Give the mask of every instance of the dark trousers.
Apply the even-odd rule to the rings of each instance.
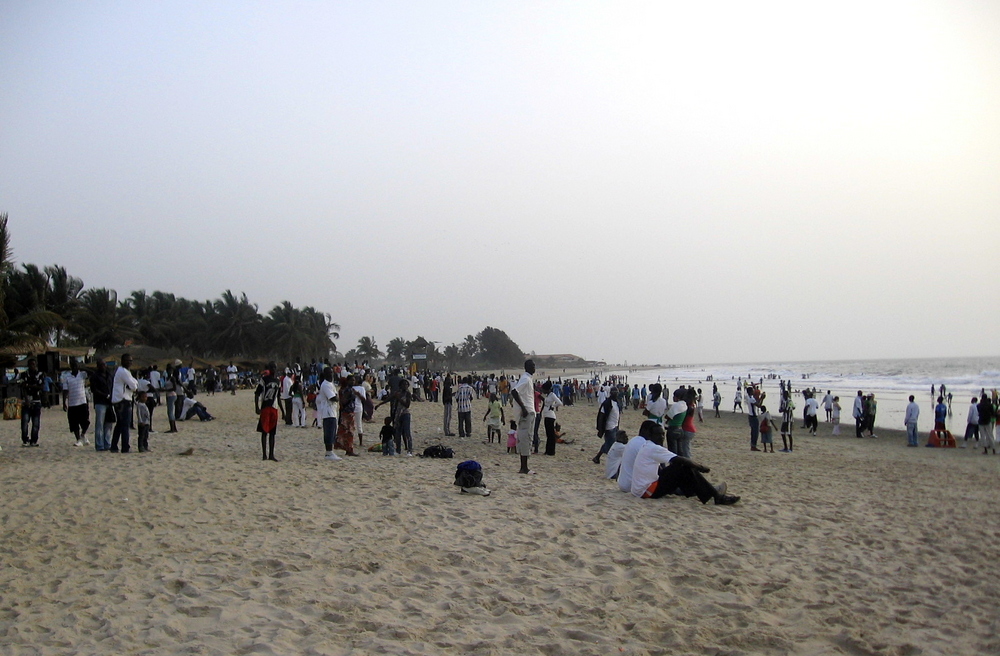
[[[141,453],[149,450],[148,443],[150,425],[144,424],[139,424],[137,431],[137,435],[138,449]]]
[[[544,422],[546,439],[545,455],[555,455],[556,440],[555,427],[555,418],[544,418]]]
[[[286,425],[292,425],[292,399],[291,398],[287,399],[283,399],[280,401],[284,416],[284,420]]]
[[[458,419],[459,437],[471,437],[471,411],[467,412],[458,412]]]
[[[539,434],[539,429],[542,417],[541,413],[537,413],[536,418],[534,423],[533,436],[533,448],[534,452],[538,453],[540,439]]]
[[[681,494],[687,497],[696,496],[703,504],[716,497],[717,491],[715,487],[705,479],[703,475],[688,465],[677,463],[677,458],[665,465],[660,465],[657,487],[651,496],[653,498],[659,498],[668,494]]]
[[[863,431],[865,427],[865,420],[863,416],[861,417],[856,417],[856,438],[863,438]]]
[[[681,439],[683,432],[680,427],[672,426],[668,426],[666,429],[666,435],[667,449],[676,454],[680,455],[681,443]]]
[[[132,401],[122,401],[114,405],[117,421],[113,433],[111,444],[111,450],[116,452],[119,448],[119,440],[121,443],[121,452],[126,453],[130,451],[130,432],[132,416]]]
[[[757,447],[759,436],[759,417],[755,415],[748,415],[748,422],[750,430],[751,445],[752,449]]]
[[[42,407],[41,403],[35,403],[27,402],[22,406],[21,427],[21,438],[23,443],[28,444],[37,444],[39,439],[40,425],[40,420]],[[29,436],[29,422],[31,427]]]

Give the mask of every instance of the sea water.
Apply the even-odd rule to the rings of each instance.
[[[913,394],[920,407],[919,430],[927,433],[933,426],[933,411],[942,383],[952,396],[951,409],[946,425],[959,439],[964,436],[969,405],[973,395],[1000,388],[1000,356],[956,358],[822,361],[687,365],[650,369],[608,371],[604,374],[626,375],[629,384],[647,385],[658,381],[668,389],[687,384],[702,389],[706,415],[712,414],[712,382],[718,385],[722,400],[720,411],[732,413],[738,378],[761,384],[767,395],[764,403],[773,414],[777,414],[780,396],[779,380],[790,381],[795,395],[797,426],[802,426],[803,389],[815,389],[820,402],[828,390],[840,398],[842,434],[854,434],[853,403],[858,390],[874,394],[877,402],[876,426],[902,430],[909,395]],[[833,428],[824,422],[825,413],[821,405],[819,435],[828,434]],[[932,385],[936,395],[930,396]]]

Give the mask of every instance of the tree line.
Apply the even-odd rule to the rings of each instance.
[[[502,330],[488,326],[474,336],[470,334],[459,344],[455,343],[439,348],[437,343],[420,336],[412,340],[396,337],[387,342],[384,353],[378,346],[373,336],[363,336],[356,347],[343,355],[347,361],[352,362],[356,360],[374,362],[384,361],[394,364],[404,364],[414,360],[414,355],[424,356],[430,368],[446,368],[450,370],[521,366],[524,361],[524,353],[516,343]]]
[[[226,290],[218,299],[202,301],[187,299],[167,292],[138,290],[121,299],[113,288],[86,288],[83,281],[60,266],[14,265],[6,212],[0,215],[0,348],[7,352],[41,352],[49,346],[91,346],[101,353],[132,343],[178,351],[185,355],[226,360],[251,360],[274,359],[280,362],[319,360],[336,355],[340,327],[329,315],[312,307],[297,308],[285,300],[265,314],[243,294]],[[450,370],[516,366],[523,364],[524,353],[503,330],[488,326],[475,335],[468,335],[463,341],[438,348],[438,343],[419,336],[410,341],[398,336],[387,343],[383,353],[372,336],[362,336],[356,347],[346,352],[343,359],[404,364],[411,362],[415,354],[424,356],[428,366]]]
[[[86,288],[81,278],[70,275],[63,266],[13,265],[7,216],[0,213],[0,348],[42,351],[48,343],[57,346],[91,346],[101,353],[132,342],[206,358],[253,360],[272,358],[285,361],[328,357],[335,352],[340,328],[328,314],[311,307],[297,308],[285,300],[264,314],[243,294],[237,295],[228,289],[218,299],[202,301],[187,299],[167,292],[138,290],[121,299],[113,288]]]

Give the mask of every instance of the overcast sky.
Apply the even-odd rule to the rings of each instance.
[[[327,311],[342,327],[341,351],[372,334],[380,346],[397,336],[452,343],[489,325],[503,329],[526,351],[575,354],[611,362],[656,363],[995,355],[1000,303],[1000,3],[983,1],[739,2],[60,2],[0,0],[0,212],[8,212],[17,261],[63,265],[89,287],[160,290],[191,298],[215,299],[226,289],[245,293],[266,312],[281,299]]]

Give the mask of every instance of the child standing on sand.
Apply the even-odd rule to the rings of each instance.
[[[275,376],[276,365],[273,361],[268,363],[267,368],[261,381],[256,388],[254,396],[255,406],[255,411],[259,416],[257,430],[261,435],[262,460],[278,462],[274,455],[274,449],[278,416],[278,409],[276,404],[281,388],[281,384]]]
[[[839,400],[839,396],[835,396],[833,400],[832,411],[832,418],[833,428],[832,435],[840,435],[840,428],[841,406]]]
[[[492,443],[495,434],[497,443],[500,444],[501,432],[501,427],[505,421],[503,405],[495,393],[491,393],[487,410],[482,420],[487,422],[488,443]]]
[[[136,413],[138,428],[138,452],[149,452],[148,439],[150,430],[151,414],[147,402],[147,392],[143,391],[138,393],[136,407]]]
[[[762,404],[759,408],[760,412],[760,420],[759,427],[762,446],[764,452],[768,452],[768,445],[770,445],[770,452],[774,454],[773,441],[773,425],[771,416],[766,407]]]
[[[507,438],[507,454],[513,453],[516,451],[517,441],[517,423],[515,420],[511,420]]]
[[[382,456],[391,456],[395,455],[394,448],[394,430],[392,416],[391,415],[385,417],[383,426],[380,431],[380,437],[382,448]]]

